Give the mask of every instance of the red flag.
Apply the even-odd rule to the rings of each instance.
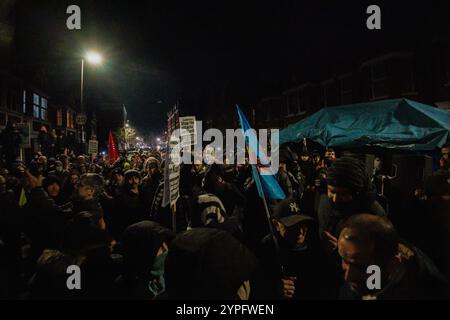
[[[110,163],[111,163],[117,160],[118,156],[119,157],[116,145],[111,131],[109,133],[108,153],[108,158]]]

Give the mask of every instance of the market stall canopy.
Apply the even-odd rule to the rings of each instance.
[[[432,150],[445,144],[450,138],[450,112],[407,99],[395,99],[341,106],[324,108],[299,122],[295,123],[280,131],[280,144],[300,141],[307,138],[327,147],[342,147],[349,148],[365,146],[376,146],[380,147],[416,151]]]

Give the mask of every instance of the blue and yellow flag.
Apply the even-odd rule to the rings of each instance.
[[[243,129],[246,143],[248,146],[249,155],[253,153],[262,165],[251,164],[253,177],[257,187],[259,196],[262,198],[265,196],[272,199],[283,199],[286,197],[282,189],[279,185],[270,167],[266,166],[270,163],[264,151],[260,145],[254,132],[251,128],[247,120],[237,104],[236,106],[242,129]],[[264,175],[260,173],[264,171]]]

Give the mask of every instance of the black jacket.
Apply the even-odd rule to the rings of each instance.
[[[448,280],[440,273],[434,264],[427,255],[417,248],[409,244],[402,243],[399,251],[402,257],[402,269],[397,277],[396,277],[383,289],[376,295],[376,299],[381,300],[409,300],[450,299],[450,286]],[[340,299],[347,300],[361,300],[363,297],[351,289],[347,283],[341,288],[340,295]]]
[[[142,194],[136,194],[128,190],[122,190],[124,191],[115,198],[115,203],[114,214],[112,218],[112,224],[114,231],[114,236],[119,238],[123,231],[129,226],[135,223],[148,219],[148,214],[149,208],[146,208],[145,203],[142,198]]]
[[[172,242],[165,265],[166,285],[169,299],[196,299],[215,300],[222,299],[231,300],[237,298],[237,291],[244,282],[251,279],[257,265],[257,259],[246,247],[227,232],[211,228],[196,228],[180,233]]]
[[[375,193],[371,191],[370,195],[368,194],[359,199],[356,199],[344,207],[340,210],[333,208],[327,194],[322,195],[319,200],[318,212],[319,228],[320,234],[323,235],[323,231],[329,231],[333,236],[338,237],[341,228],[346,219],[351,216],[356,214],[365,213],[382,216],[386,215],[384,210],[380,204],[375,199]]]
[[[317,299],[332,299],[337,297],[338,287],[338,276],[334,265],[330,264],[320,246],[317,236],[317,232],[312,229],[308,231],[308,237],[311,237],[308,243],[308,247],[300,251],[295,251],[290,249],[286,241],[277,234],[277,238],[280,249],[279,255],[277,256],[271,234],[267,235],[262,241],[262,245],[259,251],[259,257],[261,260],[261,268],[259,272],[259,277],[258,285],[255,289],[255,297],[263,299],[278,299],[282,298],[281,287],[281,281],[282,275],[280,266],[283,265],[285,276],[293,276],[297,277],[294,300]]]

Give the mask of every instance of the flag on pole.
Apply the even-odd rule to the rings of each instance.
[[[117,148],[112,134],[111,129],[109,133],[108,152],[108,158],[110,163],[116,161],[119,156]]]
[[[254,154],[261,164],[259,165],[252,164],[252,174],[257,187],[259,196],[263,198],[265,194],[268,198],[275,199],[283,199],[286,197],[282,189],[279,185],[270,167],[268,167],[269,161],[264,151],[260,145],[254,132],[251,128],[245,116],[237,104],[236,106],[238,114],[243,132],[244,130],[246,144],[248,145],[248,150],[249,154]],[[264,174],[260,173],[264,172]]]

